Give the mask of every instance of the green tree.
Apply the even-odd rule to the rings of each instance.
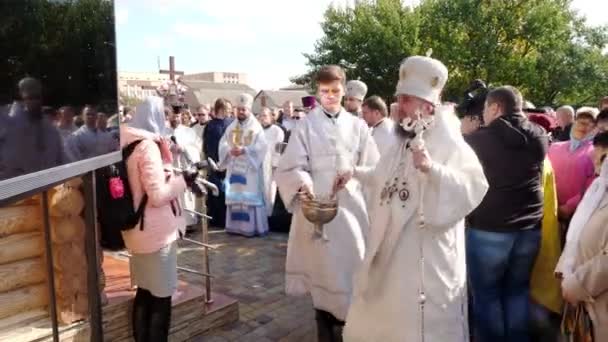
[[[294,83],[312,86],[312,77],[321,65],[336,64],[341,66],[346,70],[348,79],[360,79],[368,85],[370,94],[377,94],[389,99],[394,92],[398,76],[399,64],[404,57],[416,51],[418,26],[416,17],[411,8],[402,6],[400,0],[380,0],[376,1],[359,1],[354,8],[345,8],[330,6],[325,13],[325,21],[321,24],[324,35],[315,45],[315,53],[305,54],[310,70],[307,74],[291,78]]]
[[[328,8],[323,25],[324,37],[317,43],[314,54],[306,55],[311,69],[308,78],[320,65],[344,61],[355,68],[349,70],[348,77],[359,78],[368,84],[371,93],[387,97],[391,95],[397,80],[399,62],[405,57],[432,49],[434,57],[444,61],[451,73],[444,94],[445,99],[457,100],[471,80],[480,78],[493,85],[509,84],[518,87],[528,99],[538,104],[553,105],[560,103],[584,104],[593,103],[602,96],[608,85],[608,57],[603,53],[608,41],[606,27],[591,28],[571,8],[571,0],[424,0],[414,8],[405,7],[398,1],[384,0],[361,0],[351,9]],[[302,82],[309,80],[304,77],[296,80]]]
[[[4,13],[0,24],[0,76],[0,103],[10,102],[17,97],[16,83],[25,76],[31,76],[41,80],[45,89],[45,104],[57,106],[66,104],[81,105],[90,103],[116,106],[117,95],[115,39],[113,2],[104,0],[22,0],[20,1],[0,1],[0,13]]]

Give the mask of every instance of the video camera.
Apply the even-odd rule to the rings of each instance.
[[[484,81],[477,79],[472,82],[469,87],[465,91],[464,97],[462,101],[456,108],[456,110],[460,118],[468,116],[472,116],[480,118],[482,121],[484,107],[487,95],[489,93],[489,89],[486,85]]]

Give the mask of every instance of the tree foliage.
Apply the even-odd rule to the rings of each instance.
[[[17,81],[26,76],[31,76],[42,80],[45,93],[45,104],[58,106],[66,104],[81,105],[88,103],[107,103],[115,106],[117,95],[115,39],[113,2],[105,0],[22,0],[0,2],[0,11],[3,15],[0,27],[0,103],[10,102],[17,97]]]
[[[325,64],[339,64],[346,67],[349,79],[360,79],[368,84],[370,94],[378,94],[390,100],[397,81],[399,64],[407,56],[426,53],[431,48],[434,57],[444,61],[450,72],[450,78],[444,94],[445,99],[457,100],[472,80],[480,78],[493,85],[511,84],[521,89],[526,98],[538,104],[553,105],[560,103],[593,104],[608,88],[608,57],[603,52],[608,42],[607,27],[590,27],[570,6],[571,0],[424,0],[414,7],[406,7],[398,0],[360,0],[352,7],[339,8],[332,6],[326,11],[322,28],[325,35],[316,43],[314,53],[305,54],[310,68],[309,73],[292,79],[301,84],[308,83],[315,70]]]

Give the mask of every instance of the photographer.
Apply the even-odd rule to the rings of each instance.
[[[461,119],[461,131],[463,135],[468,135],[478,130],[483,124],[483,113],[486,97],[488,93],[488,89],[483,81],[479,80],[475,80],[465,92],[465,95],[462,103],[455,108]]]

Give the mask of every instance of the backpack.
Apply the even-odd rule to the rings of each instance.
[[[98,213],[97,217],[100,228],[100,243],[102,247],[112,250],[120,250],[125,248],[121,232],[132,229],[140,222],[140,230],[144,230],[144,211],[149,197],[144,193],[138,207],[136,209],[133,203],[133,196],[128,178],[127,165],[127,161],[137,146],[143,140],[137,140],[125,146],[122,150],[122,160],[115,164],[105,168],[98,170],[96,178],[97,182],[97,208]]]

